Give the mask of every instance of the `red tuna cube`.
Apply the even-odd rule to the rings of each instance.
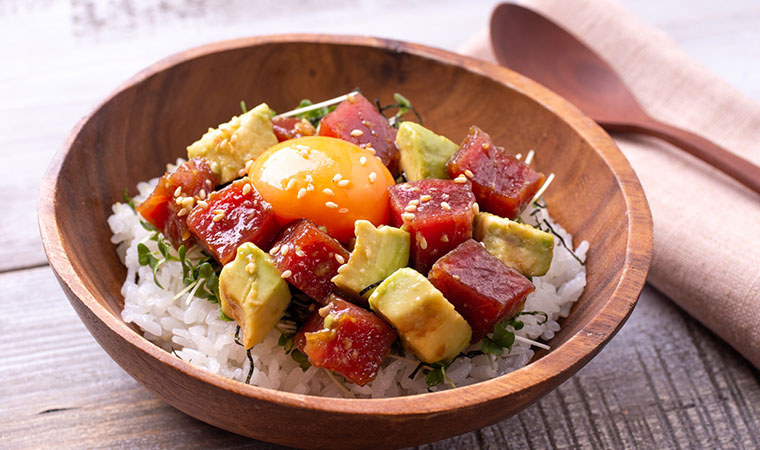
[[[388,119],[379,112],[375,106],[362,95],[357,92],[338,105],[336,109],[321,119],[319,130],[319,135],[338,138],[355,144],[360,147],[371,149],[375,154],[393,174],[397,174],[399,151],[395,143],[397,130],[389,125]]]
[[[198,157],[181,164],[174,172],[167,172],[160,178],[156,187],[149,197],[136,208],[137,212],[151,224],[164,234],[176,248],[183,244],[188,246],[195,241],[187,226],[187,215],[197,200],[206,197],[206,193],[212,191],[217,181],[217,177],[211,170],[205,158]]]
[[[349,252],[344,249],[339,242],[321,230],[313,223],[305,219],[301,219],[288,226],[273,245],[269,253],[273,255],[274,263],[283,274],[287,281],[315,300],[322,303],[335,287],[331,280],[338,272],[338,268],[349,259]]]
[[[489,135],[477,127],[472,126],[459,149],[447,164],[448,173],[453,178],[463,175],[471,179],[473,185],[472,189],[481,208],[488,212],[511,219],[516,218],[532,198],[546,179],[543,174],[534,170],[529,166],[508,153],[502,148],[494,145]]]
[[[479,243],[471,239],[460,245],[435,263],[428,276],[431,282],[455,308],[472,328],[472,342],[477,342],[493,330],[496,324],[506,317],[511,317],[522,310],[526,297],[536,289],[529,280],[517,271],[506,266],[497,258],[493,256]]]
[[[391,210],[391,221],[394,226],[406,225],[411,237],[411,258],[414,268],[421,273],[426,274],[435,261],[472,236],[473,222],[476,212],[475,199],[468,181],[461,183],[451,180],[426,179],[400,184],[389,187]]]
[[[307,355],[311,364],[317,367],[323,367],[338,373],[350,381],[361,386],[373,380],[396,337],[396,333],[391,326],[372,312],[348,302],[332,294],[327,305],[314,311],[296,336],[295,344],[298,349]]]
[[[193,209],[187,220],[189,229],[215,258],[223,265],[235,259],[237,247],[249,241],[264,249],[274,237],[279,228],[272,206],[261,197],[248,178],[242,178],[209,195],[206,201],[207,205],[200,204]]]
[[[281,117],[277,116],[272,119],[274,133],[278,140],[278,142],[282,142],[286,140],[307,136],[312,136],[316,134],[316,130],[312,124],[307,120],[293,117]]]

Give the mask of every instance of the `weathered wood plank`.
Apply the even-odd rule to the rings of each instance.
[[[648,289],[624,329],[595,359],[554,392],[516,416],[481,430],[420,447],[426,449],[477,448],[655,448],[674,447],[757,448],[760,436],[760,376],[739,355],[657,293]],[[169,447],[216,447],[233,448],[247,446],[278,447],[241,438],[197,421],[164,404],[123,372],[98,346],[73,312],[48,267],[0,274],[0,288],[11,301],[0,302],[0,396],[4,403],[0,413],[0,440],[11,448],[36,448],[54,443],[63,448],[130,446]]]

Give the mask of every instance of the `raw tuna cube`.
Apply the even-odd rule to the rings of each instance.
[[[335,287],[331,280],[338,272],[338,268],[348,260],[350,255],[339,242],[321,230],[313,223],[305,219],[301,219],[288,226],[281,234],[270,250],[275,264],[289,283],[301,290],[314,300],[321,302],[332,292]]]
[[[428,276],[431,282],[466,320],[472,329],[472,342],[477,342],[493,330],[496,324],[506,317],[511,317],[522,309],[526,298],[535,288],[529,280],[518,272],[504,265],[500,260],[489,254],[481,244],[471,239],[460,245],[435,263]]]
[[[291,139],[307,136],[312,136],[316,134],[316,130],[312,124],[306,120],[293,117],[274,117],[272,121],[273,125],[273,131],[279,142]]]
[[[533,197],[545,180],[544,175],[534,170],[529,166],[508,153],[502,148],[494,145],[489,135],[477,127],[472,126],[459,149],[447,164],[448,173],[453,178],[461,175],[471,179],[473,185],[472,189],[481,208],[485,211],[514,220]]]
[[[193,209],[187,220],[188,228],[206,248],[220,263],[225,264],[234,259],[238,246],[246,242],[251,242],[260,248],[266,248],[279,229],[272,206],[261,197],[247,177],[236,181],[222,189],[209,195],[206,201],[207,205],[200,204]]]
[[[312,365],[335,371],[350,381],[359,385],[364,385],[374,379],[393,342],[396,338],[396,333],[391,326],[373,313],[331,294],[326,306],[315,310],[295,338],[295,346],[307,355]]]
[[[397,174],[399,151],[395,143],[397,130],[388,124],[388,120],[363,95],[356,93],[338,105],[336,109],[324,117],[320,122],[319,135],[342,139],[364,148],[373,149],[375,154],[393,174]]]
[[[185,244],[189,246],[194,240],[186,224],[187,214],[193,207],[196,201],[206,197],[206,192],[212,191],[217,181],[217,177],[211,170],[205,158],[194,158],[182,164],[173,172],[167,172],[160,179],[155,189],[145,201],[136,207],[138,213],[166,236],[175,247]]]
[[[473,228],[473,220],[476,213],[475,199],[468,181],[461,183],[450,180],[426,179],[417,181],[399,184],[389,187],[391,210],[391,221],[394,226],[406,225],[411,237],[411,258],[414,268],[421,273],[426,274],[435,261],[472,236]]]

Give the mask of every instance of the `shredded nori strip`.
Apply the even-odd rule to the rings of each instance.
[[[234,342],[238,345],[243,346],[243,345],[239,338],[240,326],[237,326],[236,331],[234,337]]]
[[[363,296],[366,293],[380,285],[384,280],[380,280],[376,282],[369,285],[360,291],[359,296]]]
[[[574,252],[573,250],[569,248],[564,240],[552,227],[546,219],[544,219],[543,222],[554,235],[559,239],[561,244],[582,266],[585,266],[585,261],[581,260]]]
[[[248,360],[250,365],[249,371],[248,374],[246,378],[246,384],[250,384],[250,380],[253,372],[254,366],[254,365],[250,349],[246,350]]]

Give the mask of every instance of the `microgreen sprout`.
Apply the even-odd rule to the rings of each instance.
[[[401,118],[410,111],[414,113],[418,120],[420,125],[423,123],[422,118],[415,108],[408,99],[399,93],[394,93],[394,99],[396,103],[384,106],[380,106],[379,100],[376,99],[376,105],[381,113],[389,109],[398,108],[397,113],[389,119],[389,124],[395,128],[399,127],[401,122]]]

